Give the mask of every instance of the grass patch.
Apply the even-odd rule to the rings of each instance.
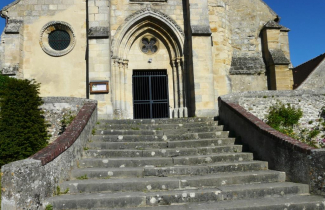
[[[65,191],[61,192],[61,190],[59,186],[57,186],[56,191],[54,193],[55,196],[66,194],[69,192],[69,188],[68,187]]]
[[[45,209],[46,210],[53,210],[53,206],[54,205],[50,204],[46,206]]]
[[[82,180],[87,180],[88,178],[86,174],[85,175],[78,177],[75,179]]]

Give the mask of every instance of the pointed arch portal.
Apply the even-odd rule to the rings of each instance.
[[[112,86],[115,91],[112,91],[112,98],[114,109],[114,114],[120,118],[133,118],[133,105],[132,72],[139,69],[144,70],[154,69],[159,70],[166,70],[168,75],[169,105],[169,117],[173,118],[188,117],[187,105],[185,95],[186,86],[184,80],[185,69],[183,52],[184,50],[184,33],[181,28],[175,21],[165,14],[157,10],[151,9],[150,7],[139,11],[126,18],[125,23],[119,27],[114,36],[112,43]],[[144,37],[154,37],[154,40],[159,40],[159,48],[154,55],[142,53],[140,45]],[[148,44],[148,38],[145,44]]]

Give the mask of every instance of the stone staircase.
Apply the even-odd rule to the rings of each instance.
[[[53,197],[49,201],[55,209],[90,209],[95,210],[124,209],[147,210],[181,210],[185,209],[202,210],[222,209],[227,210],[263,210],[267,209],[282,210],[318,210],[325,209],[324,198],[316,196],[309,196],[309,185],[285,182],[285,173],[269,170],[267,162],[253,160],[253,153],[243,153],[241,145],[235,145],[235,138],[229,138],[229,132],[211,118],[188,118],[184,119],[134,120],[101,120],[97,126],[96,134],[92,138],[84,152],[85,156],[78,164],[78,168],[71,172],[71,180],[60,184],[60,191],[68,193]]]

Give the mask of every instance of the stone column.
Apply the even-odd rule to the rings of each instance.
[[[124,88],[123,82],[124,66],[123,59],[120,59],[119,62],[119,66],[118,73],[117,77],[118,77],[119,88],[118,93],[118,102],[120,110],[120,116],[121,118],[123,114],[123,110],[124,102],[123,104]]]
[[[182,76],[183,92],[183,98],[184,110],[183,114],[184,112],[184,117],[188,118],[188,113],[186,91],[188,91],[187,89],[186,82],[184,78],[186,78],[185,75],[185,64],[184,59],[183,57],[180,61],[180,63],[182,71]]]
[[[211,40],[211,35],[212,33],[210,27],[209,14],[209,10],[207,9],[209,4],[209,0],[189,0],[191,6],[190,11],[191,16],[190,18],[191,22],[192,40],[192,54],[194,83],[195,99],[195,115],[199,117],[205,117],[214,116],[218,113],[217,110],[217,106],[216,106],[213,69],[213,58]]]
[[[183,71],[181,63],[181,58],[177,58],[177,69],[178,75],[179,97],[179,117],[182,118],[184,117],[184,90],[183,75]]]
[[[125,59],[123,61],[124,66],[123,73],[123,79],[122,83],[123,89],[123,107],[122,105],[123,117],[126,118],[127,118],[127,112],[128,114],[127,105],[127,95],[126,91],[127,87],[126,88],[127,84],[127,76],[128,66],[129,60]]]
[[[115,116],[118,117],[120,116],[120,112],[119,95],[119,78],[118,80],[119,72],[119,61],[116,57],[113,61],[113,65],[112,78],[113,78],[114,84],[112,92],[113,97],[114,113]]]
[[[179,118],[179,98],[178,85],[178,81],[177,66],[177,62],[174,58],[172,61],[173,77],[174,94],[174,113],[173,117],[175,118]]]

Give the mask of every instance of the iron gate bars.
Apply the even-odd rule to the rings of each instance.
[[[134,119],[141,119],[164,118],[169,118],[168,81],[168,76],[166,70],[155,70],[151,71],[141,70],[133,70],[133,102]]]

